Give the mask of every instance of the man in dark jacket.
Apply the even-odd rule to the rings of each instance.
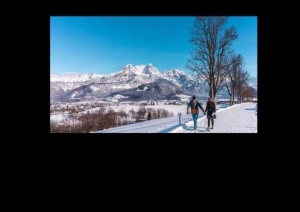
[[[216,112],[216,108],[215,104],[211,98],[208,98],[208,100],[206,106],[205,112],[207,112],[208,126],[207,131],[211,131],[210,130],[210,119],[212,123],[212,127],[211,129],[214,129],[214,116]]]
[[[197,109],[200,108],[204,114],[206,114],[203,109],[200,103],[197,101],[196,96],[193,96],[191,101],[189,103],[187,107],[187,115],[189,111],[189,108],[191,108],[192,117],[194,122],[194,130],[196,130],[197,126],[197,122],[198,114],[199,110]]]

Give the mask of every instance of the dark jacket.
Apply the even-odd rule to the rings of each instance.
[[[211,115],[211,114],[216,112],[216,107],[214,102],[212,101],[207,101],[205,112],[206,112]]]
[[[193,101],[190,101],[187,107],[187,111],[190,107],[191,109],[191,113],[194,114],[198,114],[199,110],[198,109],[199,107],[202,111],[203,113],[204,111],[200,103],[197,101],[196,101],[195,105]]]

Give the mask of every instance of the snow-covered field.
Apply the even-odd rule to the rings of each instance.
[[[180,111],[182,114],[186,114],[186,110],[187,106],[185,105],[165,105],[161,104],[159,105],[146,105],[145,108],[164,109],[168,110],[169,112],[173,112],[175,117]],[[128,113],[132,109],[136,112],[137,112],[140,106],[130,105],[121,105],[119,106],[108,106],[106,107],[106,111],[109,111],[107,110],[112,109],[117,112],[123,110]],[[70,116],[66,113],[64,114],[54,115],[50,115],[50,120],[58,122],[63,121],[61,120],[66,119]],[[94,112],[98,111],[100,108],[101,107],[98,107],[94,108],[88,109],[80,113],[79,115],[82,114],[87,113],[87,111]]]
[[[182,94],[178,95],[175,95],[179,97],[180,97],[181,101],[185,101],[189,102],[191,100],[191,96]]]
[[[180,111],[183,115],[184,114],[186,113],[187,105],[165,105],[161,104],[159,105],[146,105],[145,108],[161,109],[165,109],[169,111],[169,112],[173,112],[175,117]],[[112,109],[117,112],[118,111],[125,110],[123,111],[128,112],[132,109],[137,112],[138,111],[140,106],[130,105],[121,105],[119,106],[110,106],[106,107],[106,111],[109,111],[107,110]],[[88,111],[92,112],[93,111],[97,111],[101,108],[99,107],[95,108],[89,109],[83,112],[84,113],[86,113]]]
[[[101,131],[97,131],[96,133],[257,133],[257,113],[255,109],[257,103],[245,103],[241,104],[237,104],[233,106],[229,107],[219,107],[220,109],[216,112],[217,119],[215,119],[215,129],[208,132],[206,131],[207,123],[207,118],[199,111],[198,127],[195,131],[193,128],[193,122],[190,114],[186,116],[186,105],[179,106],[175,105],[163,105],[171,107],[175,110],[176,106],[179,108],[175,112],[182,112],[182,124],[179,126],[177,113],[173,112],[176,117],[171,117],[160,119],[151,120],[143,122],[122,126]],[[152,105],[159,108],[160,105]],[[132,106],[129,106],[130,110]]]
[[[69,116],[69,114],[60,114],[58,115],[50,115],[50,120],[52,121],[59,122],[63,120],[68,118]]]

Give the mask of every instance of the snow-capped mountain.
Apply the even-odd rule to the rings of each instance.
[[[65,93],[70,91],[81,86],[85,85],[98,80],[105,75],[97,74],[74,74],[72,75],[66,75],[60,76],[54,75],[50,75],[50,81],[51,85],[50,88],[51,98],[56,99],[63,96]]]
[[[51,89],[51,97],[55,99],[82,98],[88,96],[102,97],[107,95],[113,92],[133,88],[143,84],[149,83],[154,81],[159,78],[160,73],[152,64],[144,65],[139,65],[134,67],[130,64],[128,64],[119,71],[117,72],[106,75],[94,74],[80,74],[60,76],[50,75]]]
[[[138,92],[140,88],[144,90],[147,83],[151,87],[163,87],[167,88],[167,92],[157,90],[156,97],[160,99],[157,95],[161,95],[165,98],[179,94],[194,95],[207,97],[208,93],[208,86],[200,79],[194,76],[187,74],[181,70],[177,69],[174,69],[161,73],[151,64],[133,66],[129,63],[117,72],[106,75],[96,74],[81,74],[60,76],[50,75],[50,89],[51,99],[58,100],[65,100],[73,98],[88,99],[112,96],[109,94],[118,94],[125,95],[129,93],[131,96],[134,92]],[[163,86],[164,83],[169,85],[167,86]]]
[[[187,74],[181,70],[177,69],[171,69],[173,70],[163,72],[161,78],[167,79],[168,80],[179,86],[184,88],[192,92],[200,93],[200,94],[204,92],[205,86],[205,82],[202,80],[194,76]]]
[[[97,74],[81,74],[65,75],[61,76],[53,75],[51,73],[50,77],[50,81],[53,82],[85,82],[89,80],[96,79],[98,79],[105,75]]]

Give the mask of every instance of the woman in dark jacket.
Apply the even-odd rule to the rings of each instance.
[[[212,123],[212,127],[211,129],[214,129],[214,116],[216,112],[216,108],[215,103],[211,100],[213,99],[209,98],[208,99],[206,106],[205,112],[207,112],[208,126],[207,131],[211,131],[210,130],[210,119]]]

